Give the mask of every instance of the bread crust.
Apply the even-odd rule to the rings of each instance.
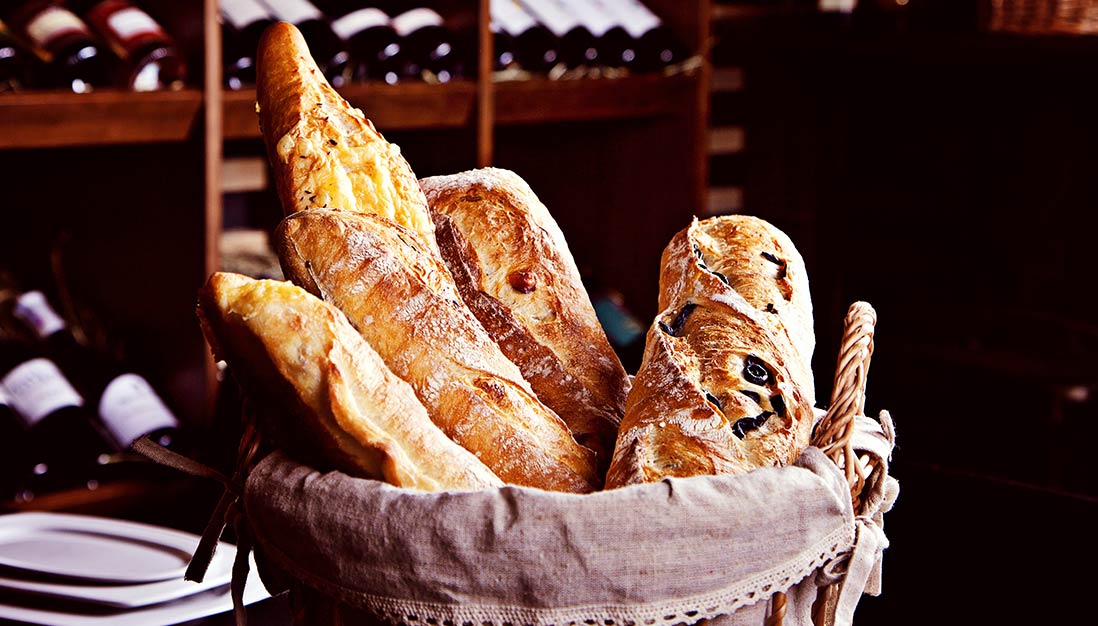
[[[507,359],[460,298],[456,286],[442,262],[427,252],[424,242],[416,234],[379,215],[320,209],[301,212],[284,219],[276,234],[276,245],[286,276],[341,309],[395,374],[410,383],[433,421],[453,440],[475,454],[505,482],[550,490],[588,492],[600,486],[591,451],[577,444],[560,418],[538,400],[516,366]]]
[[[815,404],[815,394],[811,363],[815,344],[811,298],[805,263],[793,243],[785,233],[760,218],[742,215],[729,215],[700,220],[694,219],[689,227],[676,234],[662,253],[661,262],[659,308],[663,311],[696,296],[738,294],[752,307],[762,314],[759,318],[765,328],[773,333],[786,335],[799,358],[788,358],[795,379],[810,403]]]
[[[257,408],[262,430],[276,446],[323,469],[333,467],[355,476],[382,479],[396,486],[430,491],[479,489],[499,486],[503,482],[473,455],[453,442],[432,421],[408,384],[396,377],[337,309],[287,282],[251,279],[240,274],[213,273],[200,295],[198,311],[202,328],[217,356],[229,362],[230,369]]]
[[[604,468],[612,451],[629,386],[628,377],[600,325],[564,237],[552,216],[523,179],[509,170],[487,168],[421,180],[436,228],[436,237],[445,262],[455,280],[463,299],[506,356],[516,364],[540,400],[565,421],[579,443],[595,451]]]
[[[812,407],[793,378],[787,357],[793,349],[783,335],[770,334],[753,308],[738,294],[717,294],[709,298],[695,297],[661,312],[647,333],[645,354],[628,399],[606,485],[610,488],[659,480],[665,477],[744,473],[756,468],[791,463],[807,444],[814,417]]]
[[[257,106],[262,134],[273,173],[273,178],[286,215],[311,208],[330,207],[382,215],[420,234],[431,249],[437,253],[427,204],[414,173],[396,145],[386,141],[360,110],[353,107],[332,88],[316,65],[300,32],[291,24],[280,22],[268,28],[261,39],[257,59]]]
[[[645,356],[630,393],[607,480],[608,487],[658,480],[665,476],[743,473],[759,467],[789,464],[808,444],[815,416],[811,357],[814,346],[811,301],[804,261],[787,235],[760,218],[734,215],[694,221],[673,237],[661,256],[659,315],[647,334]]]

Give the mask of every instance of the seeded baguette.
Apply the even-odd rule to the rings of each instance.
[[[300,32],[291,24],[280,22],[268,28],[260,41],[257,62],[257,104],[262,134],[273,173],[273,178],[286,215],[311,208],[329,207],[382,215],[418,233],[427,247],[437,254],[427,203],[411,168],[396,145],[388,142],[359,109],[354,108],[333,89],[316,65]]]
[[[428,253],[420,236],[379,215],[321,209],[301,212],[284,219],[276,234],[276,245],[285,274],[295,282],[339,308],[396,375],[409,382],[433,421],[452,439],[473,453],[506,482],[549,490],[587,492],[600,486],[592,452],[577,443],[559,417],[540,402],[515,365],[510,362],[462,301],[451,276],[440,260]]]
[[[354,476],[380,479],[400,487],[430,491],[482,489],[502,485],[502,481],[470,453],[448,439],[430,419],[409,385],[395,376],[338,310],[288,282],[252,279],[238,274],[214,273],[201,293],[198,311],[204,333],[217,356],[228,361],[231,370],[256,408],[263,433],[277,446],[319,468],[336,468]]]
[[[485,168],[452,175],[430,177],[419,181],[427,197],[442,257],[455,280],[463,300],[506,355],[518,367],[541,401],[563,418],[578,442],[595,451],[603,469],[608,465],[629,387],[628,377],[600,325],[564,237],[552,216],[523,179],[509,170]]]

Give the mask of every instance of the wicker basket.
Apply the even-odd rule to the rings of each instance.
[[[1050,35],[1055,34],[1078,35],[1089,35],[1098,34],[1098,0],[991,0],[986,10],[985,23],[988,30],[996,32],[1007,32],[1021,34]]]
[[[248,419],[235,477],[226,479],[187,460],[175,459],[144,441],[139,447],[150,456],[184,470],[222,480],[227,486],[187,575],[200,580],[225,523],[236,527],[241,556],[254,549],[263,580],[270,591],[289,590],[295,625],[392,623],[437,626],[572,626],[667,625],[707,621],[714,626],[729,624],[849,624],[862,592],[879,593],[880,556],[887,543],[882,530],[883,516],[895,499],[899,486],[888,474],[888,461],[894,440],[891,418],[883,411],[878,422],[864,417],[866,375],[873,350],[875,314],[869,304],[855,303],[848,312],[830,406],[817,422],[812,447],[794,467],[753,472],[739,477],[696,477],[662,485],[668,494],[700,486],[702,495],[758,480],[771,480],[765,494],[775,485],[783,486],[784,476],[809,476],[804,467],[814,469],[812,488],[828,483],[832,500],[830,524],[838,520],[843,538],[836,540],[834,532],[813,544],[811,555],[822,545],[830,545],[809,562],[801,562],[795,574],[762,563],[757,570],[769,572],[750,586],[737,588],[738,597],[711,595],[692,608],[655,602],[655,612],[638,613],[614,603],[588,602],[562,608],[539,605],[524,611],[503,603],[470,613],[464,606],[409,602],[379,597],[391,592],[384,581],[416,576],[414,571],[366,582],[366,593],[344,589],[357,583],[353,571],[372,573],[376,562],[367,555],[384,555],[391,541],[401,541],[404,527],[390,528],[383,541],[356,535],[356,520],[333,514],[332,494],[346,493],[346,487],[366,486],[390,499],[380,509],[367,506],[374,495],[364,496],[362,510],[376,519],[390,506],[442,497],[441,508],[462,498],[495,497],[507,489],[508,508],[555,506],[551,498],[563,498],[567,507],[603,507],[624,489],[590,496],[569,496],[511,487],[496,492],[462,495],[417,494],[336,474],[323,475],[275,454],[257,465],[258,436]],[[314,500],[308,524],[267,506],[266,499],[256,499],[256,481],[286,485],[291,499]],[[295,567],[299,560],[311,559],[315,534],[346,538],[332,543],[338,552],[311,569]],[[793,517],[819,515],[828,503],[808,502],[795,491],[784,495],[788,507],[798,507]],[[234,598],[242,597],[248,559],[240,557],[234,576]],[[660,483],[631,489],[660,506],[664,498]],[[343,482],[319,495],[299,485],[320,483],[330,477]],[[656,508],[629,509],[636,518],[655,514]],[[653,589],[672,586],[667,580],[648,577]],[[684,521],[697,516],[697,509],[679,508]],[[466,516],[448,524],[443,515],[442,529],[460,527]],[[508,559],[512,552],[486,554],[485,559]],[[447,580],[448,589],[465,583],[461,576]],[[598,514],[615,512],[614,508],[597,508]],[[339,559],[356,559],[342,568]],[[688,562],[704,569],[706,563]]]

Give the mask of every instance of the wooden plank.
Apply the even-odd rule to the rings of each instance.
[[[204,278],[221,268],[219,244],[223,221],[222,173],[224,112],[222,93],[222,47],[218,0],[203,0],[204,63],[205,67],[204,80],[205,123],[204,130]],[[208,349],[205,353],[205,374],[204,378],[207,424],[213,419],[217,391],[216,366],[212,353]]]
[[[700,74],[696,71],[671,76],[649,75],[611,78],[564,80],[533,79],[522,81],[504,81],[496,84],[496,124],[521,124],[608,119],[636,119],[665,115],[676,115],[693,108]]]
[[[468,126],[473,116],[477,87],[474,81],[459,80],[448,83],[434,84],[414,82],[391,85],[373,82],[352,84],[341,89],[341,93],[352,105],[362,109],[380,131],[455,128]],[[223,92],[224,134],[225,139],[255,138],[260,136],[257,115],[255,111],[255,94],[253,90]]]
[[[83,94],[54,91],[33,92],[7,95],[0,99],[0,149],[84,146],[182,141],[189,137],[195,125],[202,102],[202,92],[195,88],[176,91],[136,92],[110,89]]]
[[[490,19],[490,0],[479,0],[477,76],[477,167],[486,167],[492,165],[494,154],[495,95],[492,77],[494,53],[494,39],[489,25]]]

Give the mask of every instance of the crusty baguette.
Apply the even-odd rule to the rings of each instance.
[[[675,235],[663,252],[661,260],[659,311],[680,305],[692,297],[713,294],[739,294],[753,307],[762,313],[761,320],[764,326],[774,333],[787,335],[798,356],[786,355],[792,374],[811,405],[815,400],[811,361],[815,344],[811,298],[805,263],[793,243],[785,233],[760,218],[742,215],[730,215],[692,221],[691,225]]]
[[[310,208],[327,207],[380,214],[420,234],[429,248],[436,252],[432,224],[425,199],[412,170],[397,145],[387,142],[360,110],[352,107],[328,83],[314,61],[300,32],[291,24],[280,22],[268,28],[260,41],[257,63],[257,104],[262,134],[273,173],[273,178],[286,215]]]
[[[772,334],[761,322],[760,315],[742,297],[734,293],[704,297],[696,296],[661,313],[648,331],[644,358],[630,392],[613,459],[606,481],[607,488],[660,480],[664,477],[743,473],[759,467],[782,465],[792,462],[808,442],[813,419],[812,407],[792,377],[785,356],[794,352],[784,335]]]
[[[320,466],[337,468],[353,475],[382,479],[396,486],[426,490],[471,490],[502,485],[500,479],[470,453],[451,441],[430,419],[409,385],[395,376],[337,309],[288,282],[252,279],[238,274],[214,273],[200,294],[199,313],[203,330],[216,355],[228,361],[231,370],[257,408],[265,432],[277,446]]]
[[[520,370],[541,401],[564,419],[579,443],[595,451],[602,466],[609,461],[629,386],[628,377],[600,325],[564,237],[550,213],[522,178],[507,169],[485,168],[452,175],[421,179],[435,225],[439,248],[465,302],[506,355]]]
[[[326,209],[304,211],[285,218],[276,233],[276,245],[286,276],[341,309],[394,373],[410,383],[433,420],[452,439],[475,454],[505,482],[550,490],[588,492],[600,485],[591,451],[577,444],[560,418],[539,401],[515,365],[510,362],[461,300],[450,274],[440,260],[426,252],[420,236],[379,215]]]

